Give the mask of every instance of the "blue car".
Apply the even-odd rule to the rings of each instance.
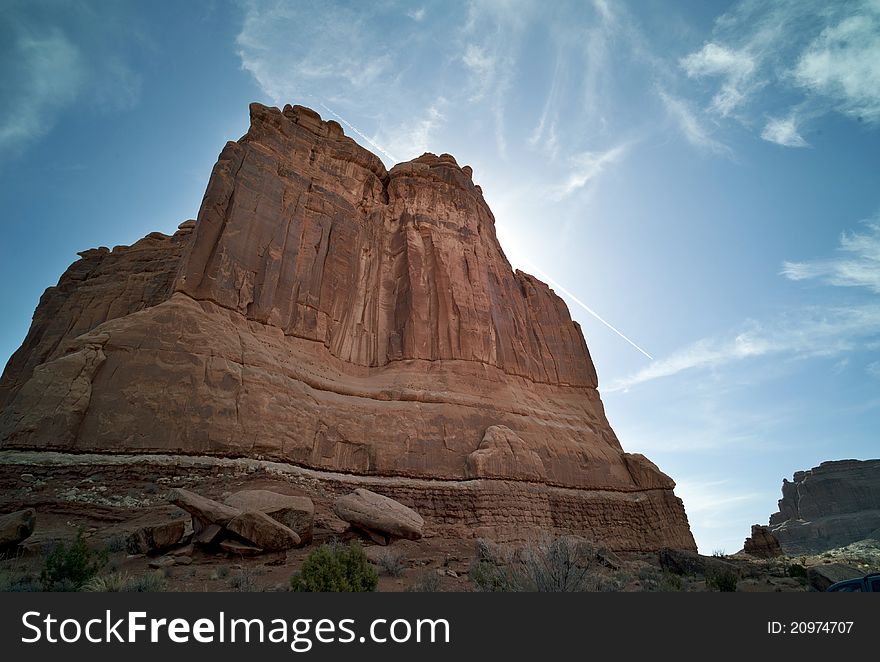
[[[852,579],[838,582],[828,587],[827,592],[880,592],[880,573],[871,573],[862,578]]]

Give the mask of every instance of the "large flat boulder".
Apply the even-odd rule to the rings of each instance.
[[[266,490],[243,490],[229,496],[224,500],[226,504],[243,512],[254,511],[263,512],[297,533],[303,544],[311,543],[315,512],[314,504],[311,499],[307,497],[286,495]]]
[[[170,493],[168,498],[170,502],[185,510],[193,516],[194,531],[198,527],[199,531],[209,524],[215,524],[224,528],[232,519],[241,514],[240,510],[181,488],[174,488]],[[196,527],[196,520],[202,526]]]
[[[292,548],[301,544],[300,538],[294,531],[275,520],[263,512],[253,511],[242,513],[229,522],[226,527],[229,531],[260,548],[266,551],[279,551]]]
[[[353,492],[337,499],[334,505],[334,512],[342,519],[367,532],[398,538],[415,539],[421,538],[424,525],[424,520],[416,511],[392,499],[365,489],[359,488]]]
[[[36,523],[36,512],[33,508],[29,508],[0,516],[0,549],[13,548],[28,538],[33,533]]]
[[[812,588],[818,591],[825,591],[828,587],[837,582],[861,577],[864,573],[857,568],[843,564],[837,563],[828,563],[808,568],[807,573],[807,578],[809,583]]]

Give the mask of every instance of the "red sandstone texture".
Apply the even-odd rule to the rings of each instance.
[[[494,219],[468,166],[460,167],[452,156],[427,154],[387,171],[379,159],[344,135],[340,126],[303,107],[270,108],[253,103],[249,133],[224,148],[214,169],[196,222],[187,221],[173,237],[154,233],[131,246],[87,251],[42,298],[26,340],[7,365],[0,383],[0,446],[90,452],[151,452],[252,457],[277,460],[313,469],[387,478],[389,491],[399,493],[401,479],[422,478],[461,483],[448,501],[412,491],[407,502],[424,516],[468,528],[475,499],[490,511],[479,516],[482,532],[507,532],[519,526],[590,533],[610,546],[629,549],[695,548],[681,501],[673,495],[674,482],[642,455],[625,453],[607,421],[597,389],[597,377],[582,332],[562,300],[543,282],[510,267],[495,235]]]

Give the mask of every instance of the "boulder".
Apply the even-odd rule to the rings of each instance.
[[[837,582],[861,577],[865,573],[857,568],[843,564],[837,563],[829,563],[811,567],[807,569],[807,577],[810,587],[818,591],[825,591],[828,587]]]
[[[244,490],[231,495],[224,500],[226,504],[243,512],[250,511],[258,511],[266,514],[297,533],[303,544],[311,543],[315,512],[314,505],[311,499],[307,497],[286,495],[266,490]]]
[[[679,575],[700,575],[704,576],[713,575],[728,571],[732,572],[738,575],[740,574],[736,565],[715,557],[704,556],[688,550],[670,549],[660,549],[659,556],[660,564],[664,569]]]
[[[36,512],[33,508],[29,508],[0,516],[0,550],[15,547],[29,537],[33,533],[36,523]]]
[[[753,525],[751,531],[751,536],[745,540],[743,550],[747,554],[754,557],[767,559],[771,558],[775,558],[783,555],[783,551],[777,538],[770,530],[767,526],[757,525]]]
[[[365,489],[359,488],[352,493],[337,499],[334,505],[334,511],[340,518],[369,533],[375,533],[385,537],[416,539],[421,538],[424,525],[424,519],[412,509],[392,499]]]
[[[277,551],[289,549],[301,544],[301,540],[297,533],[264,513],[257,511],[242,512],[226,525],[227,530],[263,549],[269,551]]]
[[[240,510],[181,488],[174,488],[170,493],[168,498],[170,502],[192,514],[194,531],[197,535],[206,524],[214,524],[224,527],[233,519],[240,514]]]
[[[255,556],[263,553],[264,550],[260,548],[233,540],[224,540],[219,545],[222,550],[230,554],[238,556]]]
[[[208,525],[201,527],[198,533],[194,533],[194,540],[200,544],[208,546],[218,543],[223,538],[224,530],[221,526],[214,524],[208,524]]]
[[[183,518],[163,523],[141,527],[130,535],[127,541],[127,551],[132,554],[149,554],[163,551],[178,544],[184,538],[186,524]]]

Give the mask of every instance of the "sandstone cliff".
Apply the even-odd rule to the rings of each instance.
[[[465,524],[481,502],[481,526],[520,535],[529,527],[588,532],[619,549],[695,548],[681,502],[673,494],[674,483],[642,455],[624,453],[603,412],[594,368],[580,329],[562,300],[536,278],[511,269],[495,235],[494,219],[468,166],[460,167],[452,156],[427,154],[387,171],[381,161],[308,108],[286,106],[283,111],[253,103],[249,133],[224,148],[213,171],[196,221],[184,223],[173,237],[155,233],[129,247],[87,251],[42,298],[26,341],[8,363],[0,384],[0,443],[4,447],[97,452],[154,452],[254,457],[279,460],[313,469],[387,478],[387,491],[398,490],[427,517]],[[437,480],[439,493],[404,489],[402,480],[415,478]],[[467,483],[468,499],[440,498],[444,482]]]
[[[825,550],[843,546],[871,537],[880,539],[880,460],[843,460],[826,462],[808,471],[795,472],[792,482],[784,479],[782,488],[783,498],[778,502],[779,511],[770,516],[770,530],[778,540],[784,551],[791,554],[820,552]]]

